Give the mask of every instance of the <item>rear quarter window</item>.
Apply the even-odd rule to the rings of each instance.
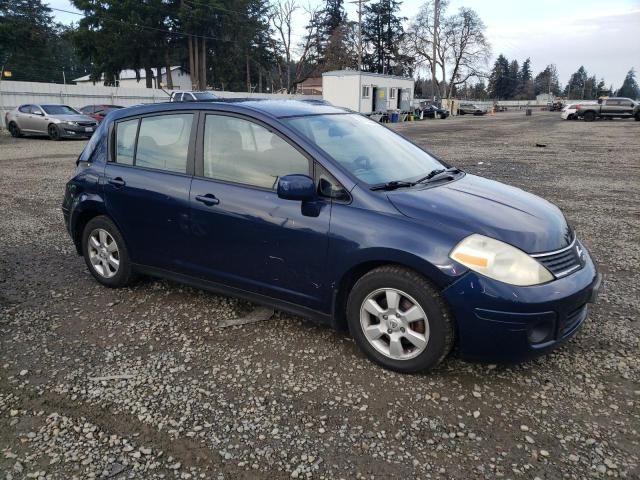
[[[94,163],[100,161],[106,157],[106,149],[107,141],[106,143],[107,122],[103,122],[94,133],[78,158],[78,162],[90,162]]]

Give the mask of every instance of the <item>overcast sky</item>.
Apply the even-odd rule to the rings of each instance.
[[[612,84],[616,89],[620,86],[628,70],[633,67],[640,71],[640,0],[451,0],[448,12],[452,13],[462,6],[475,9],[487,27],[487,36],[492,46],[493,59],[502,52],[509,60],[516,59],[521,63],[529,56],[535,75],[549,63],[554,63],[557,67],[561,83],[566,84],[570,75],[582,64],[589,74],[604,78],[607,85]],[[400,13],[408,18],[414,17],[424,0],[404,0]],[[50,7],[75,11],[69,0],[49,0]],[[78,20],[80,16],[54,11],[57,20],[64,23]],[[304,32],[305,16],[299,11],[296,33],[301,36]],[[357,19],[357,6],[344,1],[350,19]],[[321,3],[321,0],[297,0],[301,5]]]

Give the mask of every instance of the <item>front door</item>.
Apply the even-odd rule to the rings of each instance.
[[[306,202],[279,199],[276,192],[278,177],[290,174],[311,174],[311,162],[304,154],[277,134],[252,120],[237,116],[208,114],[201,129],[198,176],[193,180],[190,199],[192,232],[194,240],[190,267],[193,273],[201,277],[315,309],[321,309],[329,297],[331,289],[327,282],[326,264],[331,203],[326,201]]]
[[[195,113],[173,113],[169,114],[122,120],[115,124],[115,153],[113,161],[107,163],[103,180],[107,210],[122,233],[134,263],[177,271],[183,270],[184,256],[189,244],[189,191],[192,179],[193,149],[195,134]]]

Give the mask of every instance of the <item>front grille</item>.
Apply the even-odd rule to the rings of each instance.
[[[86,127],[92,127],[96,125],[96,123],[92,122],[77,122],[78,127],[79,126]]]
[[[585,304],[567,314],[566,318],[562,322],[559,329],[558,334],[558,338],[560,339],[570,333],[585,319],[587,312],[587,305]]]
[[[556,278],[560,278],[570,274],[582,267],[582,263],[581,256],[582,248],[575,238],[567,248],[553,252],[531,255],[553,274]]]

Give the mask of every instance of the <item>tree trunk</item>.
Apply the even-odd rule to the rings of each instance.
[[[193,49],[194,53],[194,72],[191,74],[196,76],[192,80],[192,84],[194,85],[194,89],[197,90],[200,88],[200,75],[199,56],[198,37],[194,35],[193,39],[194,45]]]
[[[258,71],[259,76],[258,79],[258,90],[261,94],[263,91],[263,86],[262,88],[263,80],[263,73],[262,68],[263,67],[259,66]]]
[[[197,74],[195,67],[194,55],[193,36],[189,34],[188,38],[188,42],[189,64],[189,70],[191,78],[191,86],[194,90],[196,88],[196,84]]]
[[[248,52],[246,55],[246,74],[247,92],[250,93],[251,91],[250,72],[250,62]]]
[[[200,73],[199,77],[200,83],[199,90],[206,90],[207,86],[207,79],[206,56],[206,39],[203,37],[201,40],[201,50],[200,69]]]
[[[173,90],[173,86],[172,73],[170,67],[170,65],[168,51],[165,51],[165,57],[166,79],[166,88],[170,90]]]
[[[145,76],[146,88],[153,88],[153,72],[151,68],[152,67],[149,67],[145,66]]]
[[[156,83],[155,88],[157,89],[161,89],[162,87],[163,80],[162,75],[162,68],[161,66],[157,66],[156,69]]]

